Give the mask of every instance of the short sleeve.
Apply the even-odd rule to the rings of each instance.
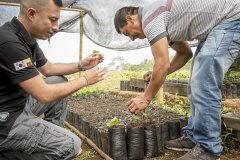
[[[33,58],[27,49],[22,44],[15,42],[6,42],[0,46],[0,70],[2,74],[14,84],[19,83],[26,80],[31,78],[39,74],[32,60]]]
[[[162,38],[167,36],[168,35],[167,33],[165,24],[164,19],[164,13],[162,13],[162,14],[156,17],[152,17],[150,16],[146,19],[143,22],[143,30],[150,44],[151,45],[155,44],[154,43]]]
[[[44,54],[43,53],[43,52],[37,43],[36,43],[34,48],[34,52],[36,55],[36,64],[35,64],[37,68],[42,67],[45,63],[46,65],[47,60]]]

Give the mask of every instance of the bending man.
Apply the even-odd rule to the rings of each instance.
[[[155,61],[150,82],[144,94],[129,101],[129,110],[133,113],[137,114],[146,108],[164,82],[167,75],[181,68],[192,56],[192,52],[187,42],[196,39],[200,42],[194,55],[188,89],[189,87],[188,97],[190,101],[191,109],[191,115],[189,119],[188,124],[184,129],[184,136],[176,140],[170,141],[165,144],[167,148],[184,151],[191,150],[178,160],[213,159],[218,159],[222,151],[221,140],[220,136],[221,132],[221,87],[224,79],[224,75],[239,54],[240,50],[240,0],[198,0],[200,1],[190,0],[179,1],[175,0],[160,0],[147,6],[142,7],[124,7],[116,12],[114,21],[117,32],[129,37],[133,40],[137,38],[142,39],[147,38],[150,44],[153,56]],[[175,56],[171,62],[169,61],[168,48],[169,44],[176,52]]]

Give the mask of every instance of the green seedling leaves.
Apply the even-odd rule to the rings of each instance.
[[[111,127],[119,125],[121,123],[121,119],[116,117],[115,117],[108,122],[105,124],[109,127]]]

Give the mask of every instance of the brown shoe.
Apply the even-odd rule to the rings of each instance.
[[[179,151],[189,151],[193,148],[194,148],[196,144],[191,141],[186,135],[183,135],[183,136],[177,139],[172,140],[168,141],[167,140],[164,144],[165,148],[172,150]]]
[[[178,160],[220,160],[220,156],[217,156],[209,152],[204,150],[198,143],[195,147],[183,156],[177,159]]]

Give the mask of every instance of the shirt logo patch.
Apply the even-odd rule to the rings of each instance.
[[[14,63],[14,68],[15,66],[16,71],[23,69],[27,67],[33,66],[33,65],[30,58],[27,58],[27,59]]]
[[[9,115],[9,113],[7,112],[0,112],[0,122],[4,122],[8,119]]]

